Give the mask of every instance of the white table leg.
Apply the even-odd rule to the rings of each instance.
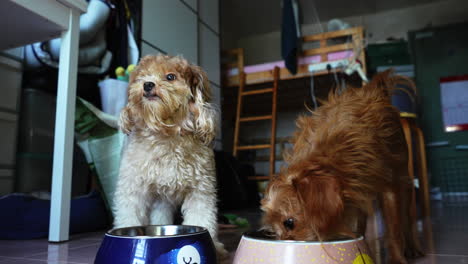
[[[78,11],[70,9],[68,30],[62,33],[60,54],[58,84],[56,113],[53,166],[51,207],[49,230],[49,241],[54,242],[65,241],[69,239],[70,211],[72,171],[73,151],[74,125],[77,73],[77,64],[79,44],[79,22],[80,14]]]

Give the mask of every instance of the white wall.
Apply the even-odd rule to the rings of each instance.
[[[363,26],[365,30],[368,43],[377,43],[385,41],[389,37],[402,38],[406,39],[408,31],[420,29],[430,24],[434,26],[460,22],[468,20],[468,0],[448,0],[444,1],[405,8],[392,10],[359,16],[346,17],[340,18],[354,26]],[[243,47],[245,50],[245,58],[246,64],[255,64],[270,61],[281,60],[280,49],[280,32],[278,31],[235,40],[230,36],[231,41],[223,42],[226,46],[225,48],[232,48]],[[318,25],[309,24],[301,26],[303,35],[313,34],[321,32]],[[322,25],[323,29],[326,30],[326,20]]]
[[[221,100],[220,77],[220,60],[219,56],[220,52],[219,29],[219,0],[143,0],[142,27],[142,56],[149,54],[165,53],[172,55],[182,55],[191,62],[199,65],[204,68],[208,75],[214,95],[213,102],[219,107]],[[222,149],[221,136],[221,130],[219,124],[219,131],[215,145],[216,149]]]

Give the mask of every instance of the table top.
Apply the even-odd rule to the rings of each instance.
[[[87,2],[82,0],[0,0],[0,30],[2,37],[0,40],[0,50],[13,48],[32,43],[44,41],[50,39],[60,37],[61,33],[68,28],[69,16],[69,10],[74,9],[82,13],[87,11]]]

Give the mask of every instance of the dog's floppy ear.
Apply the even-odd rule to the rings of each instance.
[[[119,122],[119,126],[122,132],[128,135],[131,133],[133,126],[133,121],[131,118],[130,112],[130,108],[127,106],[121,110]]]
[[[191,92],[193,97],[189,107],[194,119],[195,135],[197,136],[207,145],[211,143],[215,136],[216,132],[217,112],[214,107],[210,102],[212,96],[208,78],[205,72],[199,66],[191,65],[190,67],[191,73],[190,84]]]
[[[146,64],[151,58],[151,56],[146,56],[141,59],[139,63],[136,67],[131,73],[129,79],[128,89],[127,93],[128,101],[127,105],[122,109],[120,113],[119,126],[122,132],[126,134],[130,134],[132,130],[134,125],[134,121],[132,117],[132,113],[131,109],[135,106],[132,103],[133,98],[136,96],[140,96],[140,94],[132,91],[135,90],[131,88],[135,81],[140,71],[140,64]]]
[[[305,211],[305,216],[310,222],[318,236],[327,234],[334,231],[333,230],[337,221],[342,215],[344,208],[344,203],[341,194],[341,188],[338,181],[333,176],[323,176],[317,175],[313,172],[303,177],[299,177],[293,180],[293,185],[295,188]]]

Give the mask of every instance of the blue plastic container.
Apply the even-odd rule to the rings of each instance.
[[[166,225],[164,226],[143,226],[115,229],[108,231],[105,236],[95,259],[95,264],[168,264],[172,263],[177,264],[216,264],[216,252],[212,240],[208,231],[204,228],[195,226],[175,225]]]

